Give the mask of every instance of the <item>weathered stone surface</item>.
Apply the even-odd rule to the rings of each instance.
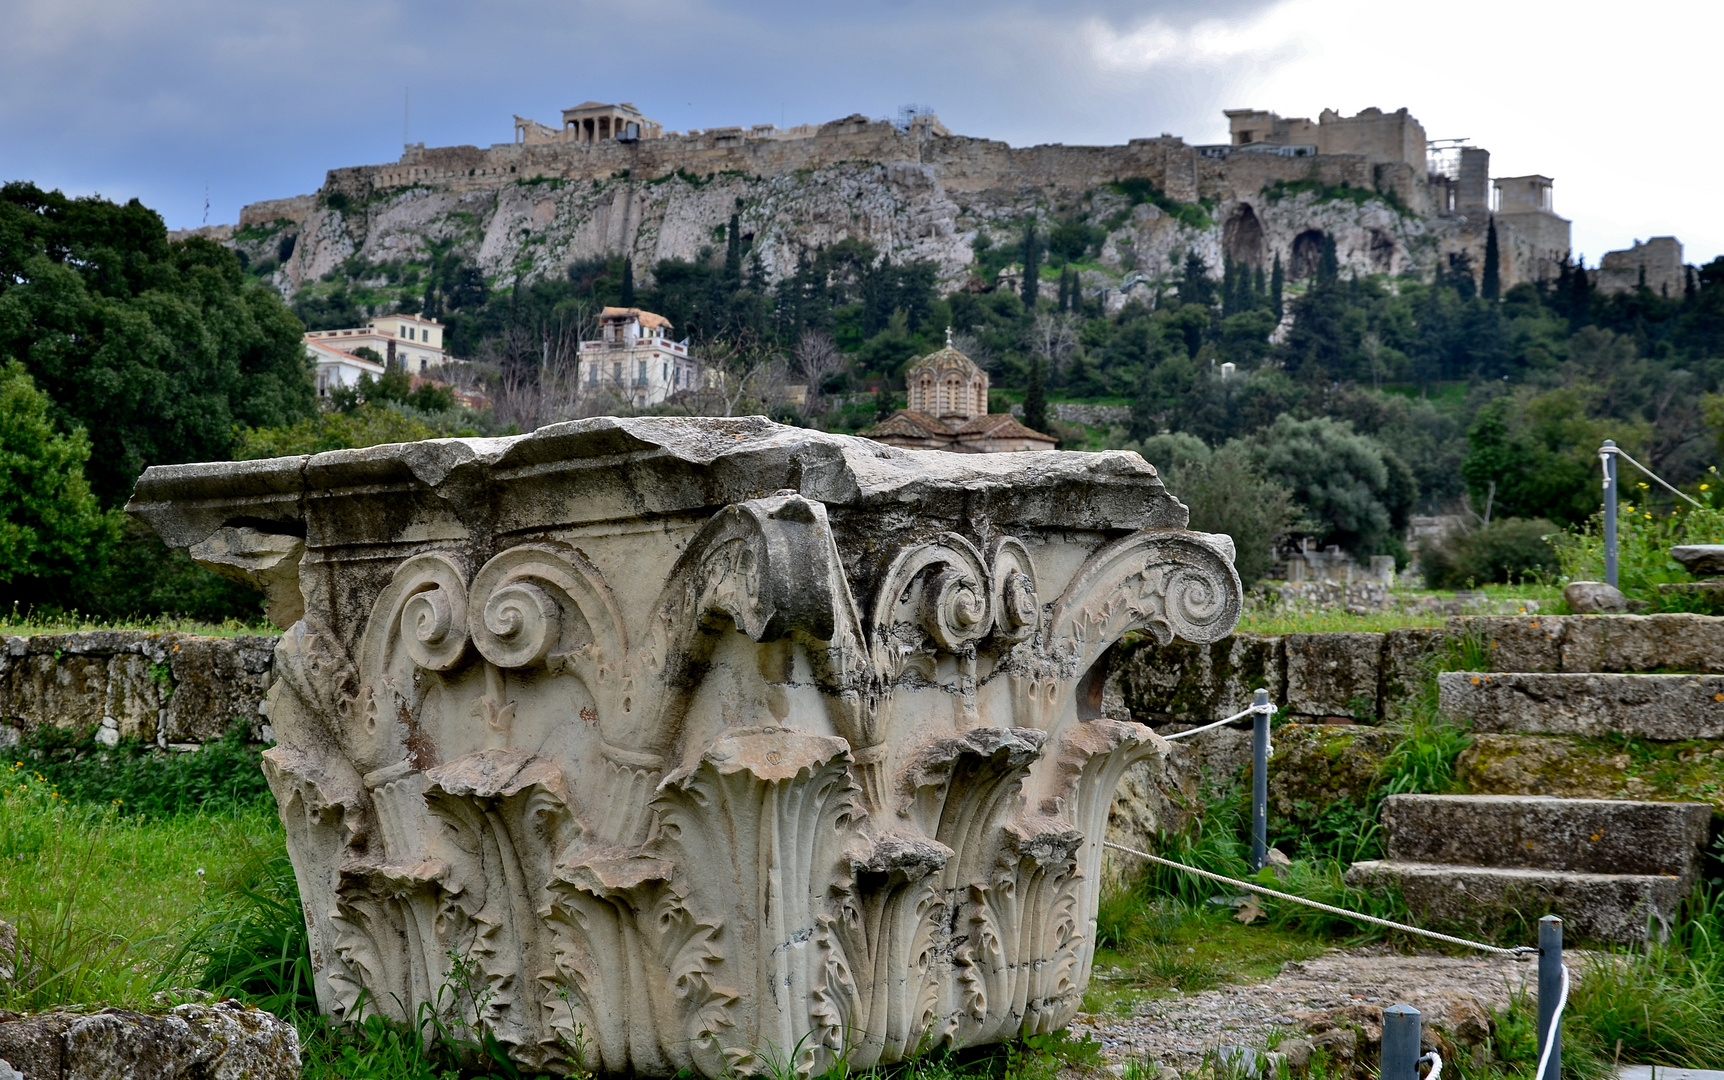
[[[1563,618],[1562,641],[1562,671],[1629,672],[1682,671],[1701,673],[1724,673],[1724,618],[1689,613],[1666,613],[1662,614],[1576,617]]]
[[[1564,919],[1565,939],[1620,943],[1644,941],[1650,925],[1656,937],[1667,933],[1684,892],[1675,876],[1604,874],[1515,868],[1500,868],[1388,861],[1356,862],[1345,874],[1346,883],[1359,889],[1398,888],[1419,925],[1485,930],[1513,919],[1529,923],[1552,911]]]
[[[1628,611],[1628,600],[1616,587],[1603,582],[1575,581],[1564,588],[1564,598],[1571,612],[1581,615],[1619,613]]]
[[[1456,778],[1465,790],[1481,794],[1515,794],[1546,795],[1564,798],[1600,798],[1707,801],[1724,816],[1724,743],[1671,744],[1667,752],[1648,759],[1634,756],[1618,748],[1583,744],[1568,737],[1486,734],[1477,735],[1456,761]]]
[[[174,688],[162,711],[161,737],[164,742],[197,742],[219,737],[237,722],[255,727],[262,721],[257,708],[270,686],[271,654],[276,639],[263,637],[223,639],[186,637],[175,643],[169,654]]]
[[[1491,671],[1514,672],[1551,672],[1563,670],[1562,645],[1566,621],[1562,616],[1457,617],[1447,620],[1445,633],[1455,649],[1471,659],[1482,660]]]
[[[76,730],[97,729],[115,739],[122,737],[167,743],[195,742],[220,736],[237,719],[249,725],[254,738],[263,732],[259,708],[269,685],[275,636],[207,638],[184,634],[123,631],[97,631],[5,638],[0,651],[0,717],[11,731],[27,733],[45,725]]]
[[[1402,736],[1399,731],[1355,725],[1321,725],[1290,723],[1275,729],[1269,779],[1270,810],[1273,816],[1290,821],[1310,820],[1336,803],[1350,801],[1363,804],[1370,791],[1382,783],[1378,772]]]
[[[1701,545],[1678,545],[1670,549],[1670,556],[1692,575],[1703,577],[1714,576],[1724,574],[1724,544],[1703,544]]]
[[[794,1053],[797,1070],[822,1070],[842,1048],[859,1068],[938,1044],[978,1044],[1060,1026],[1076,1011],[1089,975],[1103,836],[1116,782],[1135,763],[1164,757],[1167,745],[1144,726],[1106,717],[1107,650],[1130,630],[1207,644],[1232,630],[1242,603],[1228,539],[1185,531],[1186,512],[1135,454],[912,452],[753,420],[643,419],[579,421],[508,439],[435,441],[272,461],[151,468],[130,505],[176,545],[191,547],[239,521],[269,536],[304,536],[299,582],[305,612],[278,644],[268,711],[280,744],[265,754],[309,919],[319,1003],[337,1017],[450,1008],[451,951],[485,988],[480,1022],[527,1068],[563,1066],[577,1031],[587,1042],[586,1065],[607,1072],[724,1074]]]
[[[1616,874],[1663,874],[1677,877],[1685,890],[1697,879],[1702,849],[1707,841],[1712,810],[1709,804],[1561,798],[1517,795],[1402,795],[1391,795],[1383,802],[1382,821],[1387,837],[1385,858],[1398,862],[1443,863]]]
[[[158,1015],[111,1008],[91,1014],[55,1011],[26,1017],[0,1018],[0,1056],[27,1080],[294,1080],[300,1075],[300,1047],[296,1028],[268,1013],[230,1000],[213,1004],[185,1004]]]
[[[1689,613],[1668,613],[1647,615],[1530,616],[1514,617],[1462,617],[1449,620],[1446,633],[1459,647],[1474,646],[1489,670],[1497,672],[1651,672],[1675,670],[1702,673],[1724,672],[1724,618]]]
[[[1117,678],[1132,719],[1158,728],[1165,724],[1196,725],[1216,720],[1247,707],[1256,688],[1268,688],[1272,700],[1280,701],[1285,689],[1284,640],[1276,636],[1235,634],[1214,643],[1201,645],[1178,641],[1163,646],[1151,640],[1117,652],[1126,653],[1117,664]]]
[[[1438,677],[1440,708],[1445,715],[1467,721],[1475,731],[1495,733],[1534,733],[1595,736],[1614,733],[1655,740],[1724,739],[1724,675],[1694,675],[1547,673],[1442,672]]]
[[[1374,724],[1378,719],[1378,694],[1384,635],[1379,633],[1288,634],[1285,639],[1286,687],[1281,704],[1286,711],[1296,716],[1341,717]]]
[[[1448,646],[1448,637],[1443,629],[1403,629],[1384,633],[1378,696],[1380,714],[1384,723],[1401,723],[1410,720],[1424,708],[1431,679]]]

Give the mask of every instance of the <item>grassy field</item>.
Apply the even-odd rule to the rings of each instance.
[[[23,978],[0,983],[0,1008],[29,1011],[61,1004],[147,1006],[156,992],[197,986],[246,999],[293,1019],[303,1032],[307,1080],[454,1080],[469,1075],[517,1075],[488,1057],[482,1044],[449,1037],[425,1044],[414,1031],[375,1021],[351,1030],[331,1030],[315,1015],[302,917],[274,808],[256,780],[256,750],[233,741],[192,755],[145,755],[123,748],[98,761],[85,746],[74,761],[64,748],[17,748],[0,769],[0,914],[19,925]],[[1287,960],[1309,957],[1337,944],[1385,939],[1371,927],[1283,901],[1264,900],[1262,917],[1247,927],[1208,901],[1216,887],[1176,870],[1159,868],[1108,890],[1097,915],[1099,978],[1084,1001],[1089,1010],[1117,1014],[1148,998],[1270,978]],[[1645,950],[1624,951],[1579,973],[1565,1039],[1566,1065],[1576,1078],[1600,1077],[1611,1058],[1673,1066],[1724,1067],[1724,881],[1694,902],[1671,942]],[[1297,853],[1281,889],[1378,916],[1405,917],[1396,897],[1360,894],[1341,881],[1345,865],[1374,851],[1373,804],[1385,792],[1452,788],[1454,763],[1465,733],[1429,721],[1408,731],[1365,803],[1319,840],[1286,835],[1295,824],[1271,817],[1271,834]],[[1100,1063],[1096,1043],[1045,1036],[959,1055],[937,1055],[884,1072],[908,1080],[1050,1080]],[[1205,807],[1187,832],[1159,837],[1157,847],[1166,857],[1233,877],[1246,876],[1243,803],[1235,792]],[[1454,1063],[1463,1080],[1526,1080],[1532,1065],[1525,1048],[1526,1015],[1496,1017],[1500,1040],[1482,1061]],[[1345,1080],[1320,1066],[1313,1080]]]

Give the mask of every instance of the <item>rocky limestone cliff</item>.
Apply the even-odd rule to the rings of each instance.
[[[370,264],[425,264],[434,244],[447,244],[500,286],[561,274],[575,260],[627,254],[644,282],[660,259],[696,259],[704,249],[720,249],[732,213],[772,281],[792,270],[800,256],[846,238],[867,241],[895,261],[932,260],[946,288],[961,286],[974,272],[976,239],[984,233],[997,245],[1014,245],[1024,220],[1085,220],[1107,232],[1090,288],[1108,288],[1116,305],[1136,286],[1177,277],[1187,251],[1195,250],[1219,278],[1225,253],[1239,263],[1267,268],[1278,254],[1295,279],[1311,269],[1322,232],[1334,237],[1344,274],[1428,272],[1439,259],[1463,251],[1482,266],[1483,223],[1432,213],[1423,175],[1349,154],[1296,158],[1254,153],[1215,159],[1170,136],[1110,147],[1025,147],[853,119],[823,126],[815,137],[787,138],[728,129],[641,142],[410,149],[398,163],[333,170],[319,193],[247,206],[231,242],[256,260],[281,251],[286,236],[296,241],[273,281],[288,296],[356,258]],[[1505,239],[1505,284],[1514,281],[1514,235]]]

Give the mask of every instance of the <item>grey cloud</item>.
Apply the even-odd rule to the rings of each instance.
[[[436,145],[508,140],[511,112],[553,120],[558,109],[584,99],[631,100],[673,129],[738,123],[817,122],[856,112],[883,116],[907,101],[931,103],[956,130],[1015,142],[1107,142],[1168,131],[1190,135],[1216,131],[1230,76],[1224,66],[1170,58],[1134,71],[1102,71],[1087,50],[1094,35],[1125,35],[1153,20],[1177,32],[1204,21],[1247,18],[1271,6],[1269,0],[1059,3],[1035,0],[1003,5],[971,0],[898,4],[880,0],[840,5],[772,0],[652,0],[627,6],[514,0],[483,4],[334,0],[236,4],[214,0],[17,0],[0,19],[0,176],[122,197],[137,194],[179,226],[201,221],[204,184],[210,184],[213,221],[233,220],[243,202],[311,190],[334,166],[391,160],[400,152],[403,87],[412,87],[412,138]]]

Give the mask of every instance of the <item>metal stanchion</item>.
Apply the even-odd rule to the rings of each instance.
[[[1533,1080],[1559,1080],[1561,1069],[1561,1023],[1556,1014],[1563,991],[1564,972],[1562,958],[1563,925],[1560,917],[1548,915],[1541,918],[1538,925],[1539,966],[1538,979],[1538,1043],[1541,1059],[1546,1056],[1546,1047],[1549,1046],[1548,1061],[1543,1074]]]
[[[1267,863],[1267,782],[1270,726],[1269,700],[1267,689],[1256,689],[1252,707],[1257,710],[1253,716],[1253,785],[1252,808],[1252,868],[1254,872],[1262,870]]]
[[[1419,1080],[1418,1069],[1421,1040],[1421,1015],[1417,1009],[1402,1002],[1384,1009],[1381,1048],[1381,1080]]]
[[[1604,490],[1603,526],[1604,534],[1605,582],[1613,587],[1618,586],[1617,489],[1617,456],[1614,452],[1616,445],[1613,440],[1605,439],[1601,448],[1601,455],[1604,472],[1603,486]]]

